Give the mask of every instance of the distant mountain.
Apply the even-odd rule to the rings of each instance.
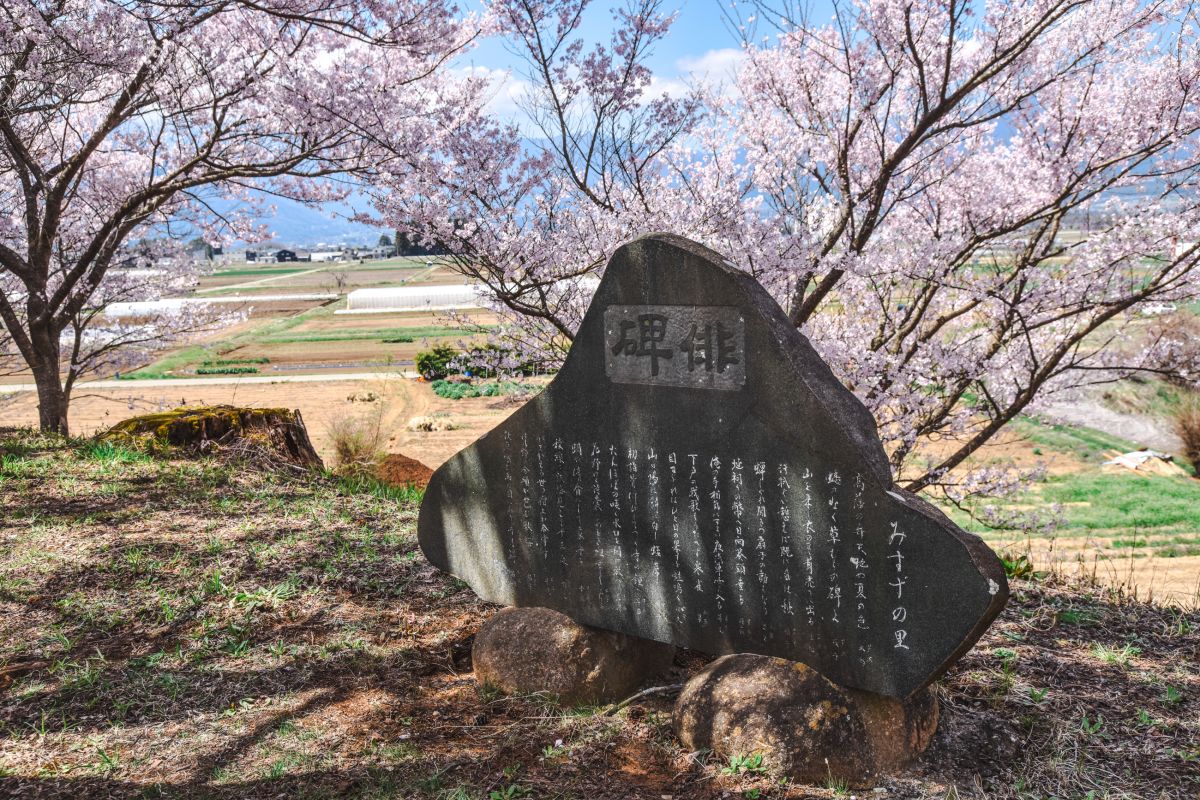
[[[381,233],[393,234],[386,229],[355,222],[345,218],[354,212],[344,204],[331,204],[322,208],[313,208],[290,200],[272,199],[277,209],[275,215],[261,220],[273,233],[273,240],[295,247],[308,248],[318,244],[357,244],[376,245]]]

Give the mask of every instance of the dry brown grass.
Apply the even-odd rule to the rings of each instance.
[[[388,433],[384,425],[386,415],[385,404],[375,400],[367,411],[335,417],[328,425],[328,435],[333,451],[334,470],[337,474],[350,477],[372,476],[387,452]]]
[[[1184,455],[1200,477],[1200,394],[1192,394],[1177,408],[1175,421],[1177,432],[1184,445]]]

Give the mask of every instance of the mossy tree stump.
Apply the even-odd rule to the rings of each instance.
[[[173,448],[197,452],[203,452],[242,445],[250,445],[292,464],[308,468],[323,468],[322,462],[311,442],[299,411],[282,408],[254,408],[217,405],[180,407],[169,411],[137,416],[118,423],[96,438],[116,444],[154,451]]]

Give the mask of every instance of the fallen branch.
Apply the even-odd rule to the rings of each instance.
[[[678,693],[683,687],[683,683],[652,687],[642,690],[631,696],[611,706],[604,712],[604,716],[610,716],[614,715],[631,704],[644,697],[657,694]]]

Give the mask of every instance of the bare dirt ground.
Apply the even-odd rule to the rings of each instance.
[[[1200,754],[1200,615],[1143,603],[1098,588],[1016,580],[1013,600],[980,644],[937,685],[943,717],[931,749],[910,770],[862,791],[839,785],[795,786],[764,771],[740,772],[680,747],[671,730],[671,698],[655,697],[608,716],[606,709],[560,708],[546,697],[505,698],[480,690],[470,675],[471,637],[495,608],[481,603],[463,585],[428,566],[415,545],[413,500],[349,487],[330,478],[269,473],[215,460],[160,460],[51,439],[0,435],[0,720],[0,795],[16,798],[344,798],[462,800],[529,797],[586,800],[716,800],[720,798],[1195,798]],[[711,657],[682,651],[663,683],[679,683]]]
[[[328,462],[333,452],[330,437],[333,421],[349,415],[379,424],[390,451],[403,453],[435,468],[509,415],[518,406],[502,398],[467,398],[452,401],[436,396],[427,384],[396,376],[374,380],[291,383],[219,383],[170,387],[159,385],[147,389],[130,380],[129,388],[90,390],[82,387],[71,408],[71,424],[76,435],[90,435],[132,415],[182,406],[224,404],[299,409],[318,453]],[[35,426],[37,421],[36,396],[24,392],[9,406],[0,408],[0,426]],[[422,432],[410,430],[408,424],[414,417],[443,415],[454,427],[449,430]]]

